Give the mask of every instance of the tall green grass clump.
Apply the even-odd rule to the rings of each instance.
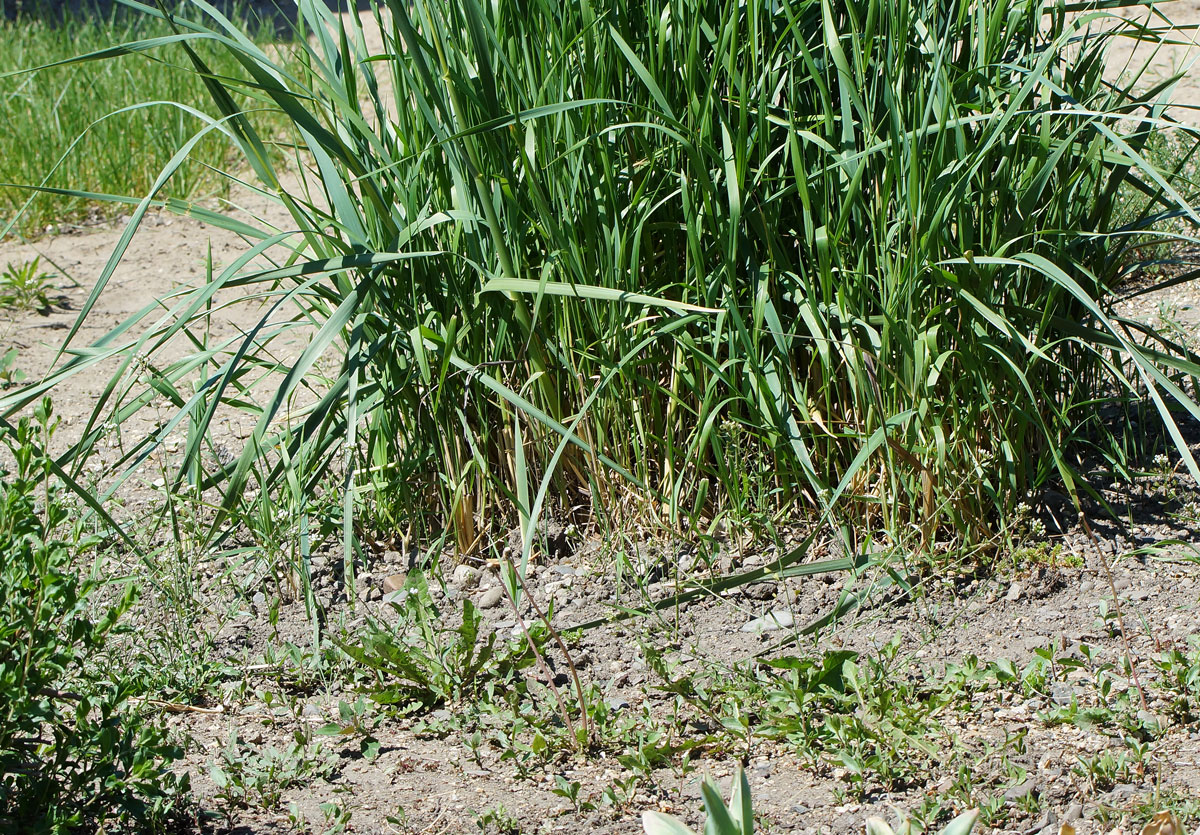
[[[773,0],[570,3],[455,0],[373,4],[383,49],[370,50],[357,18],[336,18],[312,0],[299,2],[303,71],[290,71],[200,0],[193,20],[173,19],[176,40],[128,49],[187,55],[212,96],[211,115],[295,226],[259,232],[258,245],[176,306],[136,342],[124,331],[66,363],[45,385],[110,355],[153,354],[179,331],[200,329],[217,294],[239,287],[295,313],[225,345],[200,345],[191,360],[159,364],[151,387],[99,403],[96,416],[166,393],[191,434],[177,478],[222,491],[213,532],[237,515],[248,489],[309,494],[332,476],[340,481],[347,546],[364,530],[451,530],[465,552],[517,517],[530,533],[542,508],[587,506],[609,524],[648,519],[695,530],[813,520],[853,526],[847,545],[926,550],[994,542],[1002,515],[1030,489],[1057,477],[1075,495],[1074,454],[1082,445],[1121,460],[1100,404],[1146,398],[1177,437],[1175,415],[1198,412],[1180,385],[1197,370],[1174,345],[1112,314],[1111,302],[1163,216],[1197,219],[1187,198],[1140,153],[1152,132],[1170,128],[1161,111],[1169,85],[1138,94],[1103,81],[1106,49],[1114,37],[1158,37],[1101,11],[1038,0]],[[296,179],[273,164],[266,139],[238,110],[239,95],[279,110],[294,129]],[[245,409],[259,421],[238,460],[219,465],[201,453],[220,408]],[[284,333],[306,335],[303,353],[278,366],[264,346]],[[201,46],[237,60],[240,73],[215,72]],[[64,460],[80,463],[99,434],[91,431]],[[1114,214],[1130,193],[1142,195],[1135,217]],[[248,267],[258,253],[276,253],[277,268]],[[161,432],[130,453],[130,465],[160,442]]]
[[[171,156],[195,133],[198,123],[186,108],[205,108],[208,92],[181,55],[161,52],[148,61],[145,56],[117,57],[105,62],[52,67],[35,73],[9,74],[119,44],[171,33],[163,21],[116,6],[103,10],[86,5],[77,13],[59,9],[43,15],[19,13],[9,20],[0,16],[0,120],[4,125],[4,152],[0,157],[0,231],[28,202],[15,231],[33,237],[60,223],[113,215],[121,206],[75,194],[43,193],[33,197],[22,185],[143,196]],[[224,193],[228,182],[217,172],[232,160],[233,148],[215,139],[200,143],[166,188],[167,195],[182,198]],[[225,51],[206,43],[197,48],[217,73],[238,72],[238,62]],[[271,26],[247,12],[236,12],[235,17],[256,41],[265,43],[274,35]],[[260,112],[251,117],[258,130],[269,137],[284,124]]]

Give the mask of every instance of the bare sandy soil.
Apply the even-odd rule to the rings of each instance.
[[[614,724],[629,717],[627,737],[586,755],[557,750],[521,761],[484,716],[475,725],[486,730],[477,746],[469,740],[466,704],[446,704],[420,716],[387,718],[371,731],[381,746],[374,760],[361,755],[359,736],[319,738],[324,766],[287,788],[273,807],[238,809],[223,801],[210,770],[235,735],[249,754],[287,747],[338,717],[338,704],[356,698],[341,679],[277,682],[280,647],[308,645],[311,624],[301,603],[291,602],[270,616],[271,585],[232,584],[218,566],[197,564],[199,584],[215,615],[201,623],[146,622],[145,629],[216,629],[214,652],[242,677],[226,681],[228,698],[199,706],[162,706],[167,720],[190,745],[186,761],[202,809],[220,813],[202,823],[212,830],[263,833],[337,824],[319,804],[334,803],[352,832],[639,832],[642,808],[669,809],[697,823],[698,774],[726,777],[744,759],[764,832],[841,832],[860,829],[868,814],[890,814],[954,792],[959,775],[937,766],[976,762],[968,794],[977,803],[994,799],[1004,811],[996,832],[1052,833],[1071,820],[1079,833],[1130,832],[1163,797],[1200,798],[1200,720],[1173,711],[1156,659],[1200,636],[1200,581],[1192,484],[1168,473],[1159,479],[1113,489],[1111,499],[1127,508],[1127,525],[1101,526],[1098,550],[1072,524],[1049,540],[1062,550],[1035,568],[977,578],[970,570],[910,597],[882,590],[838,629],[773,653],[811,656],[851,650],[873,659],[893,637],[898,641],[894,675],[917,683],[941,681],[945,668],[972,657],[1026,668],[1048,653],[1059,667],[1040,688],[995,685],[968,692],[923,726],[934,755],[920,755],[907,785],[873,786],[856,798],[848,767],[828,756],[813,761],[791,740],[749,738],[731,744],[712,742],[703,711],[669,691],[685,676],[727,678],[794,630],[744,631],[763,615],[803,625],[835,605],[845,578],[772,581],[680,607],[655,624],[615,624],[589,631],[571,653],[584,681],[594,686]],[[156,213],[144,225],[75,343],[88,345],[130,314],[181,287],[204,280],[208,253],[222,265],[245,249],[242,239],[190,219]],[[0,263],[22,263],[37,255],[59,272],[66,309],[0,323],[0,349],[18,348],[18,366],[35,378],[48,369],[120,233],[107,229],[66,230],[33,244],[0,244]],[[583,537],[532,571],[531,591],[542,604],[554,599],[559,628],[606,615],[624,594],[610,573],[613,545]],[[359,629],[366,614],[392,624],[398,617],[383,595],[382,580],[409,567],[397,552],[381,552],[360,579],[364,600],[354,609],[345,604],[334,552],[320,556],[314,584],[333,612],[328,632]],[[1122,693],[1156,724],[1144,760],[1101,780],[1085,764],[1127,751],[1128,727],[1062,720],[1071,704],[1096,709]],[[486,567],[459,583],[446,566],[432,597],[451,623],[465,598],[481,607],[484,634],[520,635],[516,612],[498,598],[496,573]],[[687,765],[630,767],[626,741],[654,721],[667,723],[677,710],[682,724],[676,742],[701,739]],[[60,443],[74,440],[103,390],[112,367],[72,378],[53,393],[56,410],[65,419]],[[656,598],[666,594],[691,550],[687,543],[638,543],[632,548]],[[1169,316],[1186,329],[1200,329],[1200,288],[1185,286],[1138,301],[1146,318]],[[1200,125],[1200,72],[1190,71],[1176,89],[1176,119]],[[213,324],[215,338],[245,333],[263,314],[262,306],[247,302]],[[1173,44],[1156,56],[1155,74],[1190,66],[1198,51]],[[251,195],[240,198],[247,213],[287,228],[279,208]],[[1200,1],[1182,0],[1163,6],[1175,23],[1200,23]],[[126,510],[148,507],[159,497],[148,472]],[[1123,608],[1128,648],[1109,614],[1113,589]],[[665,679],[647,657],[657,649],[676,665]],[[248,427],[231,414],[225,429],[234,445]],[[149,416],[121,429],[132,440],[153,425]],[[1096,681],[1109,664],[1115,689],[1102,695]],[[543,673],[529,671],[535,691],[550,699]],[[745,565],[768,560],[769,550],[749,549]],[[1139,680],[1121,670],[1127,648]],[[565,659],[552,653],[561,689]],[[556,778],[579,786],[573,801]],[[1114,60],[1142,58],[1146,46]],[[733,559],[728,545],[715,559]]]
[[[1160,4],[1153,15],[1142,7],[1117,11],[1120,16],[1152,29],[1173,25],[1176,30],[1168,37],[1147,36],[1142,42],[1132,38],[1117,42],[1110,51],[1109,76],[1114,81],[1128,81],[1136,76],[1135,89],[1147,90],[1177,75],[1183,74],[1166,98],[1176,105],[1168,111],[1168,115],[1186,125],[1200,125],[1200,74],[1196,65],[1200,52],[1196,45],[1200,32],[1196,28],[1200,21],[1200,3],[1195,0],[1173,0]],[[1097,19],[1096,26],[1107,26],[1106,14]]]

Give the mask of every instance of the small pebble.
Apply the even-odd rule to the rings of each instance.
[[[501,586],[493,586],[482,593],[478,599],[477,606],[481,609],[489,609],[498,605],[503,597],[503,592]]]
[[[741,627],[741,632],[752,633],[757,633],[782,629],[791,627],[794,622],[794,618],[790,611],[784,610],[778,610],[760,618],[749,621]]]
[[[1036,780],[1031,778],[1022,783],[1007,790],[1003,796],[1004,800],[1008,802],[1015,802],[1031,795],[1035,792],[1037,787]]]
[[[478,582],[478,571],[473,567],[464,563],[456,566],[453,572],[451,580],[452,584],[460,589],[465,589],[470,588]]]

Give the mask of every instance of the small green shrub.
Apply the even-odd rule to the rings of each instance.
[[[913,822],[907,819],[901,822],[899,830],[893,830],[889,824],[877,817],[873,817],[867,820],[866,829],[867,835],[910,835],[921,832],[920,828],[915,828]],[[939,831],[938,835],[969,835],[979,815],[978,810],[970,810],[958,816],[945,827]]]
[[[481,617],[471,601],[463,601],[462,623],[456,629],[445,626],[429,594],[427,584],[420,572],[411,572],[406,585],[406,594],[391,604],[401,619],[401,626],[393,628],[369,618],[363,633],[354,641],[336,641],[338,647],[352,659],[373,672],[378,684],[372,695],[378,703],[396,705],[407,711],[464,700],[476,696],[485,679],[501,684],[512,680],[516,673],[534,663],[533,655],[523,646],[516,648],[496,641],[496,632],[481,636]],[[540,627],[530,626],[535,642],[545,640]]]
[[[23,264],[15,265],[9,262],[0,274],[0,309],[7,309],[17,312],[36,312],[47,313],[59,300],[51,295],[54,289],[54,273],[40,269],[40,257]]]
[[[250,808],[273,810],[279,807],[286,790],[307,781],[328,778],[337,770],[337,758],[323,751],[319,744],[312,743],[299,731],[291,744],[285,748],[251,746],[241,741],[234,732],[218,761],[210,766],[210,775],[217,788],[216,797],[229,814],[235,809]]]
[[[17,348],[13,347],[0,355],[0,389],[5,389],[25,381],[26,375],[24,371],[16,367],[16,363],[19,353]]]
[[[749,784],[743,769],[739,768],[733,782],[730,800],[727,806],[721,796],[718,786],[709,777],[703,781],[701,788],[707,819],[704,831],[707,835],[753,835],[754,823]],[[675,817],[654,811],[646,811],[641,818],[646,835],[693,835],[692,831]]]
[[[188,787],[187,778],[171,774],[166,767],[182,753],[167,741],[165,731],[141,718],[130,708],[131,684],[96,666],[107,640],[135,598],[131,585],[96,618],[92,601],[99,584],[78,578],[73,569],[74,555],[95,545],[92,540],[62,534],[70,513],[55,489],[49,460],[40,452],[40,443],[53,429],[50,401],[42,401],[34,421],[23,420],[4,437],[14,467],[0,483],[0,689],[0,830],[63,832],[116,819],[156,828],[165,823]]]

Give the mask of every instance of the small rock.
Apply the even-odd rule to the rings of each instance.
[[[382,588],[385,593],[389,593],[399,591],[404,588],[407,579],[405,573],[396,573],[384,577],[382,583]]]
[[[1013,582],[1009,588],[1005,596],[1005,600],[1009,602],[1016,602],[1020,599],[1023,590],[1021,584],[1017,582]]]
[[[741,627],[741,632],[752,633],[758,633],[777,630],[791,627],[794,623],[794,618],[790,611],[780,610],[772,612],[765,616],[749,621]]]
[[[767,601],[773,599],[776,594],[776,587],[774,583],[758,583],[746,587],[743,592],[752,599],[762,601]]]
[[[1057,835],[1057,816],[1052,809],[1046,809],[1034,824],[1025,831],[1037,831],[1039,835]]]
[[[456,587],[460,589],[467,589],[473,587],[478,581],[478,571],[471,566],[464,563],[456,566],[452,574],[451,582]]]
[[[1136,792],[1136,788],[1133,784],[1123,783],[1114,786],[1110,793],[1110,797],[1114,800],[1119,800],[1126,799],[1133,796]]]
[[[1165,727],[1167,722],[1166,718],[1147,710],[1137,710],[1137,718],[1147,730],[1153,731],[1157,731]]]
[[[252,603],[256,609],[266,609],[266,595],[262,592],[256,592],[252,598]]]
[[[1007,790],[1003,795],[1004,801],[1012,803],[1031,795],[1036,791],[1036,779],[1030,778],[1024,782]]]
[[[1081,819],[1083,814],[1083,808],[1082,804],[1078,802],[1073,802],[1067,809],[1063,817],[1063,821],[1067,823]]]
[[[1059,705],[1069,705],[1076,694],[1074,688],[1067,684],[1056,684],[1051,686],[1050,693],[1052,700]]]
[[[481,594],[476,605],[481,609],[489,609],[498,605],[502,599],[503,593],[501,586],[495,586],[488,589]]]

